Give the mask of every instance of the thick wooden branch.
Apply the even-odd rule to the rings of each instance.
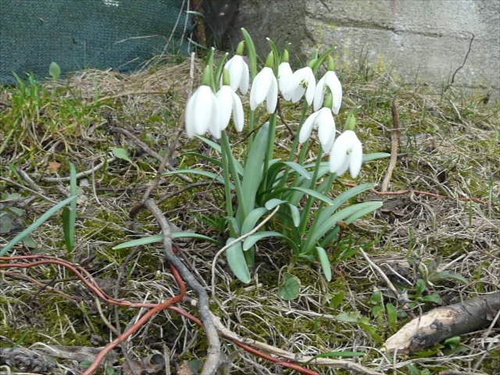
[[[405,325],[396,333],[387,340],[384,345],[387,351],[397,351],[403,354],[413,353],[434,345],[450,337],[457,336],[489,327],[497,315],[500,311],[500,292],[486,295],[455,304],[434,309],[414,319]],[[500,320],[496,320],[498,326]]]

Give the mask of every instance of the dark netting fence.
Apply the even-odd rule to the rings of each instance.
[[[188,37],[191,32],[191,24],[188,0],[0,0],[0,84],[15,83],[14,73],[22,77],[25,73],[32,73],[37,77],[48,77],[50,63],[55,62],[60,66],[63,73],[89,68],[110,69],[121,71],[135,70],[151,58],[166,53],[186,53],[188,48]]]

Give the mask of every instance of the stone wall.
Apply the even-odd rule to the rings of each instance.
[[[417,80],[443,86],[448,85],[455,74],[454,85],[470,88],[477,88],[498,100],[500,96],[500,0],[273,0],[240,0],[239,12],[228,36],[233,45],[241,39],[239,27],[247,28],[258,45],[259,52],[266,53],[268,49],[264,37],[270,37],[281,46],[288,42],[292,43],[293,49],[303,56],[312,49],[334,47],[340,62],[356,66],[363,60],[373,65],[387,70],[407,81]]]

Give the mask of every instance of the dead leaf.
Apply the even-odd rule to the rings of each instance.
[[[61,166],[61,163],[56,161],[50,161],[48,164],[47,169],[50,173],[55,174],[58,172]]]

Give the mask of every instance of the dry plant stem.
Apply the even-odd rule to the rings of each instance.
[[[381,187],[381,192],[387,192],[388,188],[391,178],[397,162],[397,158],[399,147],[399,141],[401,133],[400,130],[400,125],[399,114],[397,109],[396,96],[392,102],[391,108],[392,112],[393,122],[393,128],[391,134],[391,153],[389,165],[383,181]]]
[[[217,373],[221,359],[221,355],[220,342],[218,334],[214,324],[213,317],[209,309],[209,300],[207,292],[188,269],[174,253],[172,248],[171,233],[169,223],[159,208],[153,200],[149,199],[144,202],[144,204],[154,216],[160,226],[164,236],[164,251],[168,262],[177,269],[182,277],[189,286],[192,289],[197,293],[199,300],[198,308],[201,320],[203,323],[209,346],[207,351],[208,353],[201,375],[211,375]]]
[[[429,192],[425,191],[409,189],[404,190],[392,191],[391,192],[387,191],[386,192],[378,191],[374,189],[370,189],[370,192],[377,195],[388,196],[393,196],[409,194],[421,195],[428,196],[436,198],[445,199],[452,199],[465,202],[471,201],[477,203],[485,205],[494,206],[495,204],[491,201],[486,201],[476,198],[457,198]],[[349,183],[344,183],[345,186],[350,187],[354,187],[358,186],[357,184]]]
[[[92,168],[88,170],[77,173],[76,176],[77,179],[91,175],[95,172],[100,169],[106,164],[108,164],[117,159],[113,156],[105,161],[103,161],[98,164]],[[68,177],[42,177],[42,180],[48,182],[63,182],[70,181],[71,177],[67,176]]]
[[[401,300],[401,297],[397,290],[393,284],[385,274],[381,268],[373,262],[365,252],[360,248],[359,250],[363,256],[372,268],[377,271],[377,272],[382,278],[398,300]]]
[[[359,364],[345,360],[341,360],[326,358],[316,358],[312,356],[298,356],[294,353],[289,352],[267,344],[252,339],[239,337],[235,332],[231,331],[224,326],[217,317],[214,316],[213,319],[217,329],[222,336],[236,343],[240,343],[246,346],[250,346],[257,348],[266,352],[295,362],[326,366],[348,370],[352,372],[369,375],[382,375],[381,373],[367,368]],[[310,372],[313,374],[316,372]]]

